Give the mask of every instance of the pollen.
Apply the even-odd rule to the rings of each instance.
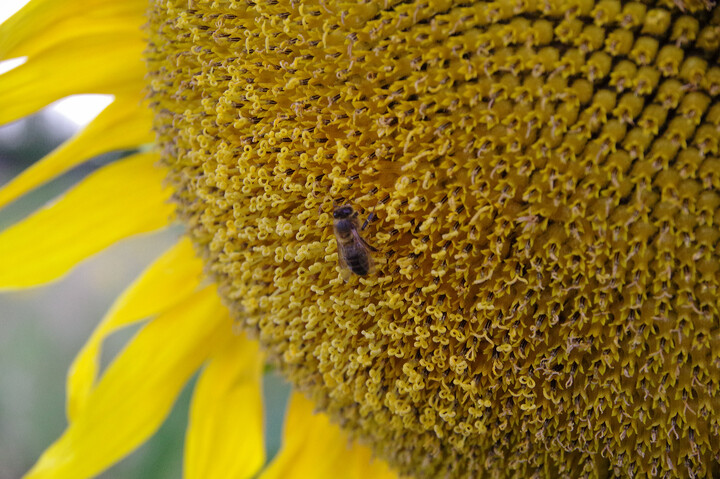
[[[238,324],[255,336],[281,371],[322,410],[405,474],[415,477],[706,477],[720,474],[720,97],[720,9],[707,0],[664,0],[653,4],[607,0],[452,2],[447,1],[317,2],[167,0],[154,3],[149,12],[148,83],[160,148],[181,218]],[[361,277],[343,271],[333,230],[333,208],[347,204],[358,212],[362,238],[375,248],[372,273]]]

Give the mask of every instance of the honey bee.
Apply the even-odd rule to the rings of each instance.
[[[343,205],[335,208],[333,213],[334,223],[334,231],[338,247],[338,255],[341,266],[348,269],[353,273],[359,276],[366,276],[372,268],[372,259],[370,251],[378,251],[366,242],[359,233],[360,229],[358,225],[358,213],[349,205]]]

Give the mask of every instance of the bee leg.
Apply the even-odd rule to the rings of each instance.
[[[351,279],[352,274],[349,268],[347,267],[340,267],[340,275],[343,281],[346,283]]]

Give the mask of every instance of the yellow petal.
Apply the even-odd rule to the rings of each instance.
[[[12,70],[0,75],[0,124],[4,124],[25,116],[38,110],[55,100],[74,94],[83,93],[102,93],[113,94],[130,90],[142,91],[145,71],[142,54],[145,45],[140,30],[128,29],[119,32],[104,32],[68,40],[50,47],[28,58],[27,62]]]
[[[134,94],[127,94],[119,96],[90,123],[76,135],[39,161],[34,164],[4,186],[0,191],[0,208],[22,195],[67,171],[77,165],[97,155],[111,151],[139,146],[153,141],[154,137],[151,128],[152,116],[149,110],[140,104],[142,96],[141,90]]]
[[[73,37],[84,36],[95,33],[128,28],[133,25],[138,30],[144,22],[144,13],[148,3],[143,0],[125,0],[121,1],[93,0],[74,1],[60,0],[32,0],[19,11],[0,26],[0,59],[32,55],[50,45],[61,42]]]
[[[183,386],[215,348],[223,348],[231,334],[232,323],[225,308],[220,303],[215,288],[208,287],[146,325],[132,340],[108,368],[96,388],[90,395],[84,408],[55,443],[50,446],[27,475],[26,479],[81,479],[97,474],[127,454],[148,438],[164,420]]]
[[[67,391],[67,414],[71,422],[81,413],[95,384],[102,342],[113,332],[132,323],[166,311],[195,292],[199,285],[202,272],[202,262],[195,256],[190,241],[184,238],[159,258],[140,275],[123,293],[115,302],[76,357],[68,372]]]
[[[164,171],[154,165],[158,155],[145,153],[132,156],[107,166],[92,174],[55,203],[44,208],[0,233],[0,289],[29,287],[58,278],[82,260],[119,240],[135,234],[156,230],[170,223],[173,208],[168,202],[170,191],[162,187]]]
[[[213,357],[202,373],[195,388],[191,406],[189,426],[186,435],[184,462],[184,478],[189,479],[237,479],[253,477],[264,462],[264,444],[261,382],[263,363],[257,344],[241,336],[229,342],[226,348]]]
[[[284,431],[284,442],[281,450],[264,472],[260,475],[260,479],[302,479],[311,477],[315,479],[363,479],[367,478],[382,479],[394,479],[398,477],[383,460],[373,459],[369,448],[351,443],[347,435],[336,425],[331,423],[325,414],[313,413],[313,404],[299,393],[294,393],[290,398]]]

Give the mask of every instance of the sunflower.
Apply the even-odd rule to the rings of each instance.
[[[383,462],[372,460],[369,448],[349,445],[349,439],[324,414],[314,414],[312,404],[300,395],[293,395],[288,404],[283,448],[269,465],[265,461],[261,381],[265,365],[257,343],[237,334],[227,309],[222,306],[215,287],[202,282],[202,264],[185,238],[151,264],[117,300],[72,363],[67,381],[67,429],[24,477],[78,478],[95,476],[140,445],[161,425],[185,383],[198,371],[185,442],[184,476],[189,477],[309,477],[335,477],[336,471],[347,471],[346,477],[395,477]],[[175,221],[169,191],[162,183],[167,173],[156,164],[160,156],[145,146],[152,144],[151,113],[142,103],[145,85],[142,52],[145,44],[141,27],[146,20],[144,2],[92,2],[81,5],[56,1],[33,1],[0,27],[0,58],[28,57],[23,65],[1,76],[0,123],[10,123],[61,97],[82,92],[102,92],[114,95],[114,102],[80,133],[6,185],[0,193],[0,205],[5,206],[23,194],[102,152],[131,148],[145,150],[100,169],[55,202],[2,232],[1,247],[0,288],[7,289],[27,288],[59,278],[84,259],[124,238],[164,228]],[[116,330],[138,322],[146,323],[106,370],[99,376],[99,358],[103,340]]]
[[[28,62],[0,77],[3,122],[12,121],[61,96],[79,92],[109,93],[116,99],[84,133],[19,176],[0,193],[1,205],[96,153],[155,142],[152,148],[102,169],[59,201],[0,234],[0,251],[11,251],[0,274],[0,286],[26,287],[58,277],[83,258],[124,237],[164,226],[173,214],[186,227],[187,237],[149,268],[116,303],[75,360],[68,378],[68,430],[41,458],[28,477],[92,476],[136,446],[157,427],[183,383],[202,366],[193,402],[185,456],[187,475],[252,476],[262,465],[259,382],[265,360],[283,373],[298,391],[289,406],[284,448],[264,475],[392,474],[365,449],[347,449],[335,434],[359,440],[401,474],[415,477],[704,476],[720,474],[720,144],[720,10],[710,1],[508,0],[475,3],[440,1],[328,2],[233,1],[91,2],[76,6],[45,0],[32,3],[2,27],[0,57],[28,56]],[[116,328],[152,317],[99,379],[96,358],[103,338]],[[332,231],[340,205],[353,211],[352,245]],[[368,274],[342,266],[350,246],[375,265]],[[311,416],[314,407],[328,416]]]

